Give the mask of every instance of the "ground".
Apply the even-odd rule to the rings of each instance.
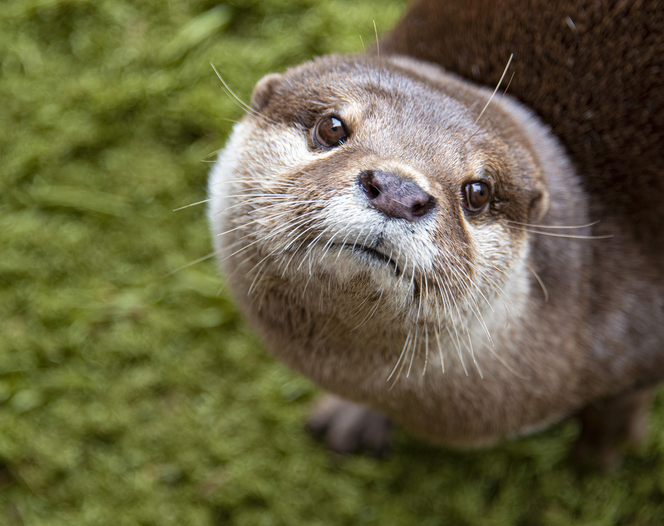
[[[247,101],[253,84],[264,74],[327,52],[357,52],[374,39],[373,19],[381,33],[392,25],[406,5],[400,0],[236,0],[225,5],[206,0],[6,0],[0,12],[0,489],[0,524],[7,525],[469,525],[664,525],[664,406],[657,400],[646,447],[628,454],[621,468],[607,475],[577,468],[566,457],[579,428],[570,421],[530,438],[512,441],[485,451],[459,452],[433,447],[399,431],[389,459],[334,457],[302,431],[308,407],[319,393],[314,386],[272,359],[245,325],[229,299],[212,259],[186,266],[211,252],[204,205],[173,210],[205,199],[205,182],[211,154],[222,146],[233,122],[243,113],[226,94],[209,64],[213,63],[239,96]]]

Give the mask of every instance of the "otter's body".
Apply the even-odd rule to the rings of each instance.
[[[653,93],[652,79],[639,83],[626,78],[619,95],[606,91],[617,114],[640,124],[633,140],[612,121],[592,82],[583,93],[549,79],[604,50],[601,38],[628,39],[627,26],[616,24],[588,39],[583,31],[605,6],[576,7],[560,20],[572,37],[550,28],[563,9],[533,2],[514,7],[520,20],[530,8],[532,24],[499,30],[511,20],[509,2],[419,2],[381,45],[380,54],[355,57],[324,57],[261,81],[252,95],[252,111],[239,123],[210,176],[210,215],[216,245],[234,295],[252,325],[276,355],[336,395],[372,409],[363,409],[338,399],[323,404],[311,424],[327,431],[332,446],[343,451],[359,440],[381,444],[374,409],[433,441],[459,446],[486,445],[503,437],[523,434],[584,410],[582,445],[600,444],[603,463],[614,460],[616,441],[639,435],[648,389],[664,376],[662,316],[664,312],[660,208],[651,193],[633,189],[644,182],[651,191],[662,190],[662,155],[652,141],[661,131],[662,93]],[[396,54],[434,61],[481,81],[496,84],[511,52],[516,56],[511,91],[529,101],[545,122],[507,95],[491,98],[491,89],[481,88],[428,64]],[[609,66],[597,86],[614,81],[617,65]],[[638,10],[626,9],[631,25],[642,32]],[[585,43],[582,58],[573,49]],[[652,47],[647,35],[642,53]],[[639,55],[642,65],[655,60]]]

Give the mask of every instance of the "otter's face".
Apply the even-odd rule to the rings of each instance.
[[[504,108],[506,101],[492,107],[475,123],[491,92],[465,84],[435,68],[405,59],[328,56],[295,68],[282,75],[269,75],[255,87],[251,110],[237,126],[213,170],[210,183],[211,215],[215,244],[237,293],[257,296],[272,291],[303,305],[319,305],[323,296],[335,314],[357,324],[359,316],[380,313],[381,323],[462,323],[500,298],[514,275],[524,267],[528,241],[523,230],[513,228],[513,222],[529,224],[538,220],[546,210],[547,198],[540,167],[528,138]]]

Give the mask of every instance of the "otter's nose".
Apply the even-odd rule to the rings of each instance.
[[[405,219],[412,222],[425,215],[435,207],[435,199],[412,181],[404,180],[393,174],[372,170],[368,170],[361,173],[358,179],[359,183],[372,206],[387,216],[393,218]]]

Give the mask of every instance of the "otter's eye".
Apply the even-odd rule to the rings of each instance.
[[[487,183],[476,181],[464,185],[462,189],[463,199],[463,205],[469,212],[476,213],[482,211],[486,206],[490,198],[490,189]]]
[[[332,116],[328,116],[319,122],[316,126],[314,134],[316,142],[321,146],[330,148],[338,146],[346,139],[348,138],[348,133],[342,121],[338,117]]]

